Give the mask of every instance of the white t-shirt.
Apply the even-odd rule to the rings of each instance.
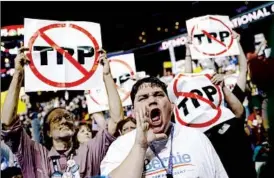
[[[216,152],[211,143],[205,135],[201,132],[192,128],[186,127],[184,126],[174,125],[174,129],[173,148],[173,177],[176,178],[228,178],[227,174]],[[134,144],[135,140],[136,130],[134,130],[125,135],[120,137],[115,141],[111,145],[105,157],[101,163],[101,175],[107,175],[116,168],[125,160]],[[145,178],[151,178],[166,177],[166,171],[162,166],[158,158],[153,153],[150,148],[148,148],[144,162],[146,165],[143,174]],[[161,150],[158,154],[166,169],[168,166],[170,151],[170,135],[168,139],[169,140],[161,142],[156,150]],[[129,165],[130,167],[135,165]]]

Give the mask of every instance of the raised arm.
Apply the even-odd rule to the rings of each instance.
[[[22,47],[21,49],[20,47],[18,54],[15,59],[15,71],[6,96],[3,106],[1,115],[1,119],[3,127],[3,131],[9,129],[16,120],[17,116],[17,108],[19,99],[19,95],[22,83],[24,76],[24,65],[28,60],[24,53],[27,49],[27,48]]]
[[[189,48],[190,43],[190,39],[188,38],[186,43],[185,45],[186,49],[185,60],[185,73],[193,73],[192,58],[191,59],[190,46]]]
[[[228,106],[232,111],[235,115],[235,117],[241,119],[243,115],[244,111],[244,108],[242,104],[238,98],[230,91],[227,87],[223,86],[224,97],[226,102],[227,102]]]
[[[107,124],[106,125],[106,121],[102,112],[96,112],[98,113],[93,113],[92,115],[92,119],[95,120],[99,128],[102,129],[106,128]]]
[[[103,66],[103,78],[105,85],[108,97],[109,109],[110,115],[110,119],[108,123],[108,130],[110,133],[110,134],[114,135],[116,130],[117,124],[119,121],[124,119],[124,114],[122,104],[120,97],[116,88],[116,85],[114,81],[112,76],[108,59],[107,59],[105,51],[101,50],[100,53],[101,53],[100,58],[100,62]]]
[[[237,80],[237,84],[244,93],[245,91],[246,84],[247,70],[247,60],[242,48],[241,44],[240,43],[240,35],[238,34],[234,31],[233,34],[235,39],[237,39],[238,44],[240,52],[240,55],[238,56],[239,64],[239,69],[240,71],[239,76]]]
[[[213,84],[222,86],[224,95],[224,98],[228,105],[228,109],[229,107],[233,113],[234,113],[236,118],[242,118],[242,116],[244,112],[244,108],[242,104],[238,98],[224,85],[224,75],[220,74],[216,74],[212,77],[211,81]]]

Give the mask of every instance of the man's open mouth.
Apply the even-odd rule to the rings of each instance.
[[[153,126],[157,126],[161,125],[161,113],[160,109],[156,108],[154,110],[153,108],[150,112],[151,125]]]

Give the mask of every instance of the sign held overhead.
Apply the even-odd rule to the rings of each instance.
[[[30,62],[29,66],[25,66],[25,88],[26,92],[35,91],[74,90],[85,90],[89,89],[103,77],[97,70],[98,67],[99,53],[95,52],[102,46],[100,24],[90,22],[62,21],[41,20],[33,19],[25,19],[24,24],[25,29],[24,44],[29,46],[30,52],[28,55]]]
[[[228,16],[207,15],[200,17],[191,19],[186,22],[188,33],[191,39],[192,43],[190,46],[191,55],[193,59],[203,59],[207,58],[225,56],[238,55],[239,51],[237,41],[233,37],[232,28],[231,30],[232,25],[230,21]]]

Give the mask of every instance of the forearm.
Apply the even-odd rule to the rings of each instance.
[[[117,123],[118,122],[122,119],[123,119],[124,116],[122,104],[120,97],[116,88],[116,85],[113,79],[111,74],[107,74],[109,75],[104,75],[104,81],[108,97],[109,108],[110,116],[112,120]]]
[[[240,54],[238,57],[239,63],[239,69],[240,71],[239,76],[237,82],[238,86],[240,87],[242,91],[245,91],[246,82],[247,72],[247,60],[242,48],[242,47],[239,42],[239,46]]]
[[[129,154],[126,159],[122,162],[122,164],[110,173],[110,177],[113,178],[141,178],[142,176],[144,165],[144,160],[146,152],[146,149],[143,148],[138,145],[135,144],[132,148]],[[129,166],[130,165],[132,166]]]
[[[185,73],[192,73],[193,71],[192,61],[189,47],[186,47],[186,51],[185,62]]]
[[[241,118],[242,114],[243,116],[244,109],[243,105],[241,103],[233,93],[229,91],[230,90],[226,87],[223,87],[224,96],[225,100],[227,103],[229,107],[235,115],[236,118]]]
[[[19,95],[23,79],[24,75],[24,72],[22,71],[15,71],[6,97],[4,102],[1,115],[2,123],[4,127],[3,129],[6,129],[11,126],[14,122],[16,118]]]

